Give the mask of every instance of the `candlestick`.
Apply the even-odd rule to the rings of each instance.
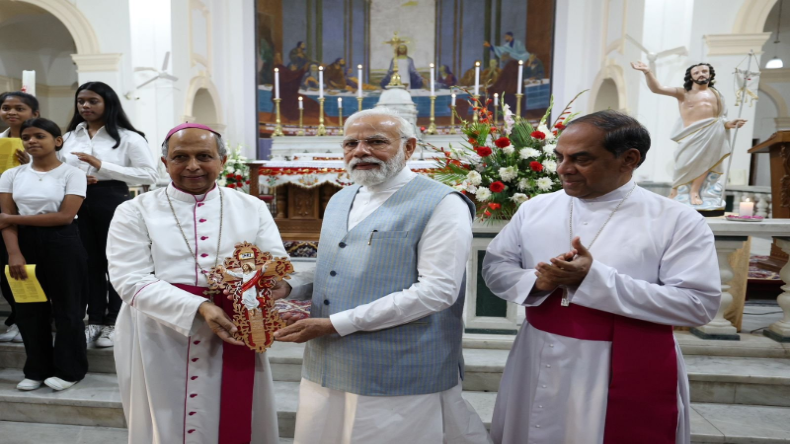
[[[274,68],[274,98],[276,99],[280,99],[279,88],[279,68]]]
[[[319,99],[323,99],[324,95],[323,72],[323,67],[319,65]]]
[[[435,96],[435,65],[432,63],[430,63],[430,79],[431,77],[430,84],[430,94],[432,97]]]
[[[430,124],[427,130],[426,129],[426,134],[434,135],[437,134],[437,129],[435,123],[435,106],[436,96],[431,94],[430,99],[431,103],[430,112]]]
[[[363,67],[360,63],[357,68],[358,68],[358,76],[357,81],[358,85],[357,92],[357,97],[361,99],[363,95],[363,70],[362,72]],[[360,105],[360,109],[361,111],[361,107]]]
[[[746,201],[745,202],[741,202],[739,205],[739,216],[743,217],[745,216],[749,216],[749,217],[753,216],[754,206],[754,202]]]
[[[516,93],[518,94],[515,94],[517,100],[516,101],[516,112],[515,121],[517,122],[521,121],[521,102],[524,95],[520,93]]]
[[[494,128],[498,127],[498,114],[499,98],[498,93],[494,93],[493,98],[494,96],[493,102],[494,108],[493,112],[494,116]]]
[[[357,97],[358,107],[358,111],[361,111],[363,106],[363,97],[359,96],[361,97]]]
[[[456,134],[456,131],[454,127],[455,123],[456,105],[456,94],[452,92],[451,97],[451,121],[449,134]]]
[[[523,78],[523,61],[519,59],[518,74],[517,89],[516,94],[521,94],[522,92]]]
[[[280,114],[280,106],[281,98],[276,98],[274,99],[276,111],[276,124],[275,129],[272,135],[274,137],[285,136],[282,130]]]
[[[474,94],[476,98],[479,94],[480,72],[480,62],[478,61],[476,62],[475,63],[475,77]]]
[[[22,75],[22,86],[21,91],[25,92],[34,96],[36,95],[36,72],[33,70],[23,70]]]
[[[323,97],[319,97],[318,102],[319,100],[319,125],[316,132],[316,136],[326,136],[327,132],[324,123],[324,103],[325,99]]]
[[[304,136],[305,132],[303,126],[303,115],[304,111],[303,104],[303,97],[299,95],[298,99],[299,111],[299,131],[297,132],[297,136]]]
[[[343,113],[342,104],[342,98],[338,97],[338,107],[339,127],[339,134],[342,135],[344,134]]]
[[[479,101],[479,95],[475,94],[473,97],[474,101],[473,99],[474,106],[479,106],[480,102]],[[473,108],[473,122],[478,122],[478,111],[475,111]]]

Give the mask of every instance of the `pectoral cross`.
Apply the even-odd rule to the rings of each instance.
[[[388,41],[385,41],[384,44],[392,45],[394,54],[393,61],[393,72],[389,83],[386,87],[402,87],[401,78],[399,72],[398,62],[397,59],[398,53],[397,53],[399,45],[409,43],[407,40],[403,40],[398,36],[398,32],[394,32],[393,38]]]

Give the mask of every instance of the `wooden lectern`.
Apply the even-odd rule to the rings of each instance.
[[[772,200],[772,218],[790,218],[790,131],[778,131],[765,141],[749,149],[748,153],[769,153],[770,161]],[[763,268],[777,272],[788,262],[788,256],[775,243],[772,245],[770,258],[757,263]]]

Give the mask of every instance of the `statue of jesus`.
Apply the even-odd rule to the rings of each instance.
[[[727,113],[725,104],[721,95],[714,87],[715,71],[713,67],[705,62],[690,66],[685,73],[683,88],[662,86],[646,64],[639,62],[631,62],[632,68],[645,74],[648,87],[653,93],[677,98],[680,116],[672,132],[671,139],[678,143],[678,148],[675,153],[675,162],[671,198],[687,203],[700,210],[723,208],[723,198],[718,180],[721,174],[721,163],[731,152],[728,129],[741,128],[747,121],[742,119],[726,121]]]

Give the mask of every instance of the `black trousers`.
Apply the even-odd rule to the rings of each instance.
[[[78,213],[77,223],[82,241],[88,256],[88,285],[87,298],[89,323],[100,325],[114,325],[122,303],[121,299],[108,280],[108,266],[106,254],[106,246],[109,226],[117,206],[130,198],[128,186],[125,182],[117,181],[101,181],[87,187],[86,198]]]
[[[86,285],[87,256],[81,242],[78,228],[73,224],[55,227],[19,227],[19,247],[28,264],[36,264],[36,275],[49,301],[38,303],[16,303],[16,322],[22,335],[27,356],[24,372],[26,378],[40,381],[52,376],[71,382],[82,380],[88,370],[84,318],[85,311],[84,292]],[[54,319],[57,332],[53,346],[50,319]]]
[[[5,325],[8,326],[15,324],[15,301],[9,286],[7,278],[4,271],[5,267],[8,263],[8,259],[7,250],[3,240],[0,236],[0,292],[2,292],[3,297],[9,304],[11,309],[11,313],[5,321]]]

